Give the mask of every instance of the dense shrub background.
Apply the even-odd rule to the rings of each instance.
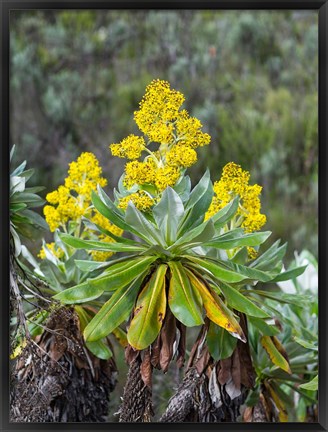
[[[222,166],[231,160],[251,171],[252,179],[264,186],[262,197],[264,211],[268,217],[266,228],[289,243],[289,257],[305,247],[317,255],[318,145],[318,123],[317,102],[318,80],[317,13],[309,11],[290,12],[276,11],[146,11],[14,11],[11,15],[11,143],[17,146],[16,160],[28,159],[28,166],[38,169],[34,181],[46,186],[46,191],[51,191],[63,181],[69,162],[78,156],[81,151],[92,151],[97,155],[109,181],[108,191],[115,186],[123,168],[124,161],[112,157],[108,149],[110,143],[119,141],[130,133],[137,131],[132,117],[146,86],[154,78],[166,79],[186,96],[186,108],[203,121],[204,129],[212,135],[212,145],[199,151],[200,162],[191,170],[193,181],[198,180],[208,165],[214,180],[219,178]]]

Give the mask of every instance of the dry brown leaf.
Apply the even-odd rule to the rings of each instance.
[[[161,369],[159,362],[161,346],[161,339],[160,334],[155,340],[151,346],[151,363],[154,368]]]
[[[243,417],[243,421],[246,422],[253,422],[253,407],[246,407],[245,411],[244,409]]]
[[[231,371],[232,361],[230,356],[229,358],[225,359],[219,361],[220,368],[218,372],[218,380],[221,385],[222,385],[226,384],[231,377]]]
[[[125,359],[128,365],[129,365],[139,356],[140,352],[140,351],[134,349],[131,345],[127,345],[127,346],[125,349]]]
[[[149,347],[146,351],[145,349],[143,353],[143,358],[142,362],[140,366],[140,371],[141,377],[145,385],[150,389],[151,389],[152,385],[152,367],[151,360],[150,351]]]
[[[161,337],[162,346],[160,352],[160,366],[163,372],[167,371],[171,360],[173,355],[173,346],[176,339],[176,320],[169,308],[167,308],[164,323],[160,333]]]
[[[178,353],[177,360],[176,360],[178,368],[182,368],[184,365],[185,360],[186,344],[186,327],[181,323],[177,321],[176,324],[178,329],[180,333],[180,336],[178,346]]]
[[[238,349],[235,349],[232,355],[232,364],[231,369],[232,379],[234,384],[236,388],[240,390],[241,386],[241,370],[242,366],[240,362]]]

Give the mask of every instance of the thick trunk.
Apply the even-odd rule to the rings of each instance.
[[[237,422],[240,416],[240,408],[246,398],[248,391],[254,384],[255,372],[253,368],[248,345],[238,341],[237,346],[231,357],[223,360],[215,361],[210,355],[206,344],[207,326],[205,323],[191,351],[184,380],[175,394],[170,400],[166,412],[160,417],[160,422]],[[241,313],[240,323],[246,336],[247,328],[245,317]]]
[[[141,355],[138,351],[138,355],[130,362],[129,369],[123,395],[122,402],[120,409],[120,415],[119,422],[150,422],[153,414],[152,405],[151,381],[149,386],[146,384],[142,375],[143,362],[141,359]]]
[[[62,308],[52,313],[45,326],[48,330],[44,331],[38,343],[31,341],[27,346],[15,367],[12,389],[11,412],[11,422],[105,422],[108,412],[109,393],[113,390],[115,383],[116,368],[113,360],[105,361],[98,359],[87,350],[80,333],[78,318],[73,309]]]

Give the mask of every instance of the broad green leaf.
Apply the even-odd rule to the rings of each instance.
[[[24,171],[20,174],[20,175],[25,178],[26,183],[33,175],[34,175],[35,171],[34,169],[29,169]],[[43,187],[41,187],[41,189],[42,191]],[[33,188],[29,188],[27,189],[31,189]],[[40,187],[36,187],[39,188],[40,188]]]
[[[259,318],[271,318],[266,312],[262,310],[248,299],[236,289],[222,282],[220,285],[220,289],[223,293],[229,305],[233,308],[248,315]]]
[[[285,358],[279,351],[270,336],[262,336],[261,339],[261,343],[263,347],[269,356],[272,362],[278,367],[290,374],[292,373],[288,362]]]
[[[253,294],[256,294],[260,296],[268,298],[281,303],[288,303],[293,304],[297,306],[304,307],[305,303],[307,303],[311,301],[311,296],[304,295],[290,294],[285,293],[281,291],[271,291],[253,290],[249,290],[245,292],[249,296],[253,296]]]
[[[106,242],[97,241],[89,240],[83,240],[67,234],[61,232],[60,236],[61,240],[68,245],[74,248],[79,249],[95,250],[117,252],[134,252],[143,251],[147,248],[141,244],[138,246],[126,244],[122,244],[115,242],[110,243]]]
[[[268,230],[267,232],[261,232],[242,235],[233,239],[226,239],[223,235],[205,243],[204,246],[209,246],[218,248],[223,249],[231,249],[239,247],[248,246],[257,246],[261,244],[266,241],[271,234]]]
[[[247,279],[244,275],[237,273],[226,268],[220,265],[206,259],[202,259],[197,257],[189,255],[185,257],[191,262],[191,266],[194,262],[197,266],[197,270],[198,268],[204,269],[221,281],[229,282],[234,283]]]
[[[276,276],[272,281],[273,282],[279,282],[288,280],[293,279],[301,275],[305,270],[307,266],[306,264],[305,266],[303,266],[297,267],[281,273]]]
[[[231,261],[237,264],[241,264],[243,265],[247,262],[248,258],[248,253],[247,248],[243,247],[231,258]]]
[[[99,225],[94,223],[87,219],[82,217],[82,220],[85,226],[90,229],[95,231],[99,231],[119,243],[121,243],[139,246],[141,244],[140,243],[130,239],[122,237],[123,236],[118,236],[114,234],[110,231],[105,229]]]
[[[94,354],[97,357],[103,360],[107,360],[113,356],[113,354],[111,350],[108,345],[101,340],[97,340],[99,341],[87,342],[86,341],[86,345],[90,352]]]
[[[84,272],[91,272],[95,270],[108,267],[110,264],[110,262],[101,262],[86,260],[75,260],[75,263],[78,268]]]
[[[26,160],[22,162],[11,174],[11,176],[18,176],[22,173],[26,166]]]
[[[280,243],[280,240],[278,240],[266,251],[258,256],[250,265],[250,267],[255,268],[261,270],[269,270],[276,267],[277,264],[281,262],[282,258],[285,256],[287,248],[287,244],[283,244],[282,246],[278,247]]]
[[[171,188],[167,187],[164,191],[162,197],[160,201],[153,209],[153,215],[157,224],[160,229],[167,244],[168,245],[172,244],[176,238],[177,233],[178,225],[184,213],[184,207],[181,199],[177,193]]]
[[[36,186],[34,187],[28,187],[24,190],[27,192],[32,193],[38,193],[44,190],[46,188],[42,186]]]
[[[229,261],[218,260],[219,265],[220,265],[237,273],[241,274],[246,278],[244,279],[249,279],[254,281],[267,282],[271,281],[273,277],[277,275],[273,270],[269,272],[260,270],[253,268],[241,264],[237,264],[233,262]]]
[[[307,383],[301,384],[299,387],[305,390],[313,391],[317,391],[318,389],[318,375],[316,375],[312,380]]]
[[[191,184],[190,177],[186,175],[185,175],[180,178],[180,181],[177,182],[173,188],[178,194],[183,202],[186,202],[189,198],[191,188]]]
[[[10,203],[12,204],[16,203],[20,203],[22,202],[28,204],[33,204],[32,207],[42,206],[45,202],[39,195],[31,193],[19,192],[15,192],[10,199]]]
[[[177,240],[169,249],[173,251],[182,251],[188,248],[189,249],[198,245],[202,245],[202,244],[210,239],[215,235],[215,231],[213,223],[210,219],[209,221],[203,223],[192,229],[188,231]]]
[[[140,275],[140,274],[145,272],[148,273],[150,265],[156,260],[156,256],[146,257],[139,258],[132,260],[127,260],[121,263],[115,264],[106,270],[99,276],[95,278],[89,279],[87,281],[88,284],[93,287],[101,288],[105,291],[111,291],[116,290],[127,285]]]
[[[280,333],[280,330],[275,326],[267,324],[263,319],[252,317],[254,316],[247,316],[247,320],[250,325],[255,327],[256,328],[260,331],[262,335],[269,336],[274,336]]]
[[[141,234],[143,238],[146,238],[149,244],[158,244],[162,246],[166,246],[163,238],[159,229],[154,226],[151,222],[147,220],[145,216],[136,208],[134,204],[130,201],[126,210],[125,219],[126,223],[130,225],[137,232],[140,237]]]
[[[172,312],[178,320],[188,327],[197,326],[204,323],[201,308],[202,301],[199,293],[194,290],[181,263],[174,261],[169,261],[169,265],[171,272],[169,291],[168,298],[169,306]]]
[[[194,273],[187,269],[186,268],[186,272],[191,284],[199,293],[202,299],[203,303],[206,313],[209,319],[219,326],[222,327],[229,332],[235,337],[245,342],[246,340],[242,330],[238,322],[231,311],[226,307],[222,301],[219,296],[214,295],[210,292],[206,286]]]
[[[20,212],[18,211],[22,210],[28,206],[24,203],[19,203],[17,204],[10,204],[10,211],[11,213]]]
[[[220,210],[214,215],[213,215],[211,219],[212,219],[215,225],[216,229],[219,229],[228,223],[232,218],[235,214],[238,208],[239,202],[239,198],[237,195],[233,200]]]
[[[187,211],[190,209],[194,208],[195,205],[202,199],[203,199],[206,194],[211,183],[210,175],[210,171],[207,169],[203,176],[197,184],[193,189],[190,194],[189,200],[187,202],[185,206],[185,210]]]
[[[109,347],[107,343],[105,343],[101,340],[91,342],[86,342],[86,345],[90,352],[91,352],[97,357],[104,360],[107,360],[113,356],[113,354]],[[92,318],[84,308],[80,306],[75,306],[75,309],[79,317],[80,323],[80,327],[82,333],[85,328],[91,320]]]
[[[212,183],[211,183],[209,170],[207,170],[199,182],[195,187],[190,194],[189,199],[185,206],[185,215],[180,224],[178,228],[178,237],[179,237],[192,228],[198,225],[203,222],[205,213],[210,205],[214,194],[213,189]]]
[[[318,351],[318,345],[313,343],[314,342],[306,341],[296,336],[294,336],[294,338],[295,342],[307,349],[315,351]]]
[[[133,348],[140,350],[147,348],[156,338],[160,331],[165,315],[166,305],[165,277],[168,265],[162,264],[153,273],[149,281],[139,295],[136,306],[134,310],[134,316],[130,324],[127,335],[128,341]]]
[[[71,288],[69,288],[56,294],[53,298],[65,304],[75,304],[84,303],[96,299],[102,295],[104,291],[101,287],[97,288],[90,285],[86,282]]]
[[[146,274],[145,272],[128,286],[125,286],[115,291],[111,298],[105,303],[84,330],[84,336],[86,341],[91,342],[101,339],[111,333],[115,329],[124,321],[127,319],[133,307],[141,285]]]
[[[51,261],[47,259],[48,260],[42,260],[40,263],[39,267],[45,278],[47,282],[54,291],[61,291],[63,290],[63,286],[68,282],[65,273],[64,273],[59,269],[58,265]]]
[[[39,227],[40,227],[45,230],[48,230],[48,225],[44,219],[43,217],[42,217],[37,213],[36,212],[29,209],[24,209],[21,213],[21,214],[29,219],[30,223]]]
[[[237,344],[237,338],[230,335],[230,333],[223,328],[211,322],[209,328],[207,335],[207,344],[211,355],[216,361],[227,358],[231,356]]]
[[[119,209],[115,205],[110,199],[98,184],[97,190],[99,195],[99,197],[93,190],[91,194],[91,199],[93,204],[98,211],[112,223],[118,227],[124,230],[138,235],[138,233],[129,225],[125,222],[124,217],[124,213]]]

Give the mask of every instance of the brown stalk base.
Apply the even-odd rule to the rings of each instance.
[[[113,360],[106,361],[98,359],[89,352],[85,346],[80,333],[78,318],[73,309],[62,308],[53,312],[45,325],[48,330],[44,331],[38,343],[31,341],[24,350],[13,371],[11,402],[11,422],[104,422],[108,413],[108,406],[109,394],[114,388],[116,381],[116,367]]]

